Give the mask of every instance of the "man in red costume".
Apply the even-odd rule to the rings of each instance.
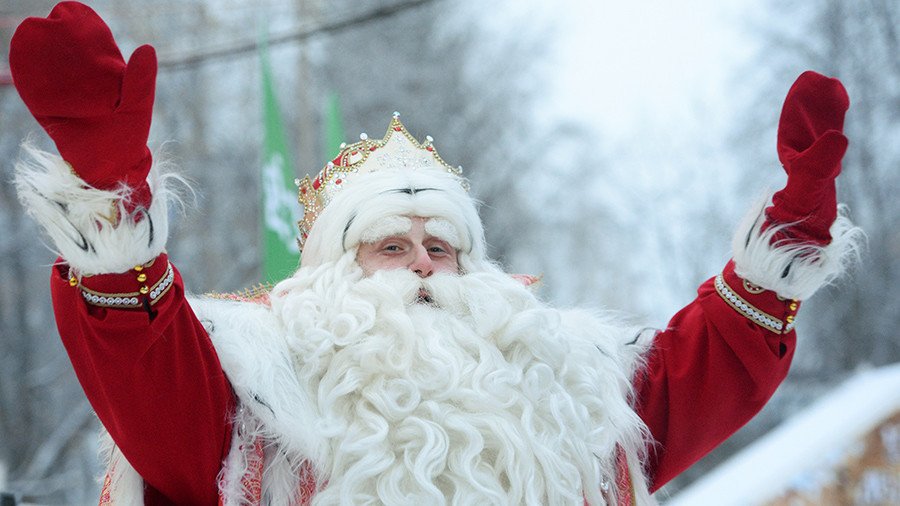
[[[299,270],[268,293],[225,299],[187,297],[179,274],[166,255],[168,191],[146,145],[154,97],[156,61],[152,46],[139,47],[126,64],[107,26],[88,6],[64,1],[46,18],[25,19],[11,42],[10,61],[15,85],[32,114],[55,142],[60,156],[25,147],[31,157],[17,166],[17,188],[25,208],[46,229],[60,255],[50,281],[60,335],[86,393],[107,433],[107,472],[101,502],[111,504],[439,504],[647,504],[655,490],[732,434],[761,408],[787,373],[796,341],[793,325],[800,301],[837,276],[855,252],[860,234],[837,210],[834,183],[847,142],[841,132],[848,99],[840,82],[808,71],[788,91],[778,131],[778,155],[788,175],[788,185],[750,214],[734,236],[734,257],[661,332],[632,328],[605,314],[555,309],[537,300],[524,279],[507,275],[486,257],[482,226],[462,175],[407,132],[396,113],[384,138],[348,145],[313,181],[305,180],[299,191],[305,214],[300,226],[303,257]]]

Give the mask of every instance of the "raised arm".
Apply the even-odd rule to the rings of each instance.
[[[47,18],[27,18],[16,31],[10,45],[10,62],[14,83],[29,110],[54,141],[61,157],[26,147],[31,158],[17,165],[16,185],[23,204],[50,236],[61,258],[52,271],[51,287],[58,328],[77,375],[97,415],[125,457],[146,481],[145,494],[151,503],[213,504],[217,501],[216,478],[229,443],[232,393],[208,337],[186,302],[180,276],[166,256],[167,210],[164,179],[155,171],[147,144],[155,91],[156,59],[152,46],[138,47],[126,65],[107,25],[88,7],[72,1],[58,4]]]
[[[784,189],[774,194],[768,207],[761,206],[749,214],[733,238],[733,257],[721,274],[700,286],[697,299],[677,314],[655,340],[645,373],[637,379],[638,410],[655,439],[648,470],[656,490],[738,430],[763,407],[786,375],[797,342],[793,323],[801,302],[841,274],[857,253],[862,233],[843,216],[839,217],[834,186],[848,142],[842,133],[844,115],[849,105],[848,95],[839,81],[808,71],[799,77],[786,96],[778,128],[777,151],[789,179]]]

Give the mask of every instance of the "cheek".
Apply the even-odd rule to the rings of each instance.
[[[377,262],[377,258],[370,248],[368,248],[361,246],[357,252],[356,259],[357,264],[361,267],[367,277],[368,276],[378,269]]]
[[[457,259],[448,257],[440,259],[434,262],[434,268],[435,272],[446,273],[451,273],[455,274],[459,273],[459,267]]]
[[[369,276],[380,270],[388,270],[400,268],[404,266],[402,259],[395,257],[387,257],[380,255],[373,251],[369,251],[361,247],[357,255],[357,262],[362,269],[365,275]]]

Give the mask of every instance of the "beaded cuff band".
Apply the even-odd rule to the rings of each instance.
[[[784,321],[759,309],[742,297],[727,284],[723,275],[719,274],[715,279],[714,284],[717,292],[725,302],[738,312],[754,323],[768,330],[777,334],[786,334],[792,331],[795,324],[793,315],[789,315]],[[762,293],[763,289],[756,291],[756,287],[744,281],[745,289],[750,293]],[[790,306],[792,310],[796,310],[797,302],[792,302]]]
[[[165,275],[152,285],[142,284],[138,291],[127,293],[104,293],[95,291],[82,286],[80,288],[82,297],[90,304],[101,307],[118,308],[138,308],[143,306],[143,299],[149,299],[150,305],[154,305],[172,287],[175,277],[173,267],[167,262]],[[137,274],[136,278],[139,283],[146,283],[147,277],[142,266],[137,266],[134,270]]]

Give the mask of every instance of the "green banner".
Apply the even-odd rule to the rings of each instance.
[[[268,49],[264,34],[260,44],[260,58],[262,70],[262,82],[264,123],[265,133],[260,186],[261,187],[263,244],[263,282],[278,282],[293,273],[298,267],[300,254],[296,240],[298,233],[297,222],[302,218],[300,206],[297,199],[297,188],[294,182],[295,174],[288,151],[280,111],[275,93],[275,88],[268,57]]]
[[[331,92],[328,97],[325,119],[325,154],[324,159],[330,160],[336,156],[340,149],[340,144],[345,141],[345,133],[343,127],[339,99],[337,93]]]

